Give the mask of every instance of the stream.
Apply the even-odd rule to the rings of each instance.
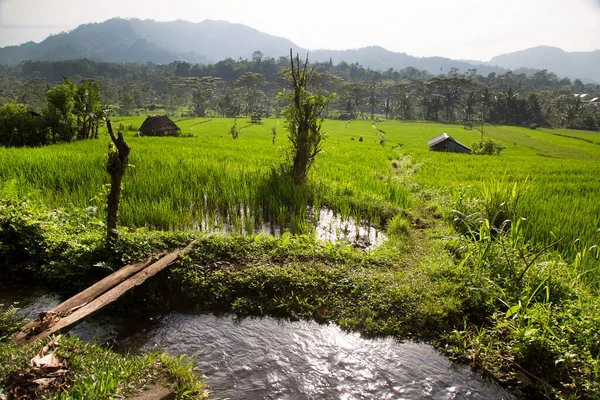
[[[111,343],[117,348],[128,348],[139,351],[156,347],[174,356],[182,354],[193,357],[199,370],[203,371],[215,397],[237,399],[506,399],[513,397],[496,384],[482,378],[468,367],[453,365],[429,345],[409,341],[400,342],[392,338],[366,339],[355,333],[344,332],[334,324],[324,325],[306,321],[292,322],[268,317],[238,319],[233,316],[219,316],[173,312],[160,318],[147,318],[143,321],[101,314],[90,319],[71,331],[86,340],[94,338],[102,343]],[[41,310],[50,308],[59,303],[59,297],[41,291],[29,293],[1,290],[0,304],[19,300],[20,314],[33,318]]]

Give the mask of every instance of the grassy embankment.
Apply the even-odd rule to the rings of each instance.
[[[191,227],[203,217],[217,226],[225,220],[238,231],[252,232],[256,223],[270,216],[283,226],[291,224],[297,232],[311,232],[303,218],[307,205],[330,207],[344,217],[360,218],[385,225],[391,241],[378,250],[365,252],[342,246],[316,244],[311,236],[273,238],[234,236],[202,236],[196,248],[175,268],[166,286],[202,309],[256,315],[291,315],[336,323],[364,333],[432,340],[453,358],[463,360],[524,393],[552,397],[600,397],[599,379],[598,268],[599,186],[591,184],[599,171],[600,146],[568,136],[595,134],[556,130],[533,131],[510,127],[486,127],[486,133],[508,146],[500,157],[428,153],[425,141],[444,131],[468,145],[480,135],[457,126],[420,123],[380,123],[385,143],[368,121],[325,122],[329,137],[308,187],[298,191],[277,174],[285,133],[276,119],[244,129],[236,141],[228,135],[232,120],[184,120],[179,124],[192,138],[139,138],[129,133],[134,168],[125,178],[123,214],[124,225],[157,228]],[[27,269],[46,279],[71,288],[83,285],[123,263],[184,242],[197,233],[155,233],[143,230],[124,234],[113,252],[105,252],[100,224],[80,209],[51,214],[42,207],[5,201],[3,211],[3,256],[14,264],[34,259]],[[106,180],[103,165],[106,143],[101,140],[37,149],[0,149],[0,179],[17,179],[15,186],[21,194],[38,190],[33,196],[51,208],[70,204],[85,208]],[[556,238],[563,240],[551,248],[542,249]],[[124,123],[137,126],[142,120],[127,119]],[[278,127],[274,146],[272,129]]]

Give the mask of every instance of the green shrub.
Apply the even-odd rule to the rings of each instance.
[[[506,147],[502,143],[495,141],[490,138],[484,138],[479,141],[473,142],[471,146],[474,154],[483,155],[499,155]]]

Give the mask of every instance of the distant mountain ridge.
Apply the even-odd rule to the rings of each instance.
[[[159,22],[147,20],[114,18],[104,22],[84,24],[71,31],[50,36],[40,43],[29,42],[21,45],[0,48],[0,64],[13,66],[27,60],[42,61],[55,61],[86,58],[97,61],[165,64],[175,61],[184,61],[192,63],[213,63],[228,58],[250,58],[254,51],[259,50],[267,57],[277,58],[289,54],[289,49],[293,48],[295,52],[304,53],[309,51],[298,46],[288,39],[267,34],[247,26],[223,21],[206,20],[197,24],[181,20],[170,22]],[[310,61],[325,61],[359,63],[364,67],[379,70],[398,69],[413,67],[436,74],[445,73],[454,67],[464,72],[475,67],[480,74],[499,73],[522,68],[529,69],[546,69],[560,76],[600,82],[600,50],[587,53],[569,53],[557,48],[543,46],[498,56],[487,62],[456,60],[440,57],[415,57],[402,53],[390,51],[378,46],[349,50],[310,50]]]
[[[600,82],[600,50],[589,52],[567,52],[557,47],[545,46],[538,46],[533,48],[497,56],[491,59],[486,65],[495,66],[499,66],[513,70],[521,67],[531,68],[540,70],[545,69],[558,75],[573,78],[578,78],[584,81],[592,81]]]

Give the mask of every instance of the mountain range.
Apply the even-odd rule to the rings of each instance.
[[[114,62],[134,62],[163,64],[178,60],[193,63],[213,63],[228,58],[250,58],[254,51],[260,50],[264,56],[277,58],[289,54],[290,47],[301,54],[309,51],[296,45],[290,40],[261,32],[248,26],[221,21],[208,20],[198,23],[184,21],[162,22],[147,20],[114,18],[104,22],[84,24],[71,31],[50,36],[39,43],[29,42],[21,45],[0,48],[0,64],[13,66],[27,60],[44,61],[54,61],[86,58],[97,61]],[[600,50],[589,52],[567,52],[555,47],[541,46],[517,52],[497,56],[487,62],[456,60],[440,57],[414,57],[405,53],[393,52],[377,46],[350,50],[310,50],[310,60],[356,63],[375,70],[400,69],[410,66],[437,74],[457,68],[461,71],[476,68],[479,74],[502,73],[509,70],[530,69],[545,69],[562,77],[579,78],[585,82],[600,82]]]

